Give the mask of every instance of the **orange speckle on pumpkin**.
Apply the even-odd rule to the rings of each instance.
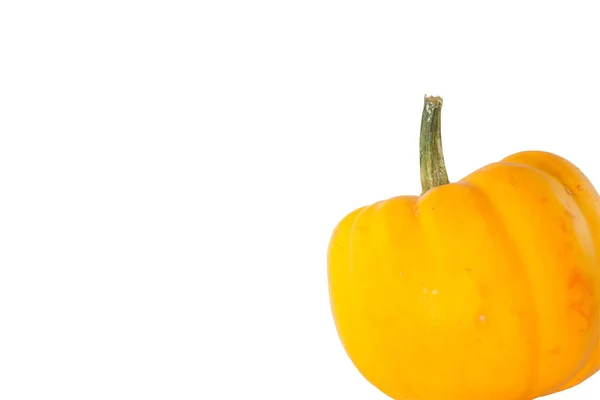
[[[565,214],[570,218],[574,219],[575,218],[575,214],[571,210],[566,208],[565,210]]]

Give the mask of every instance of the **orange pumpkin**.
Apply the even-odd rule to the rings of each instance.
[[[441,98],[426,96],[421,129],[421,169],[423,192],[421,196],[394,197],[354,211],[345,217],[334,230],[328,249],[328,271],[331,306],[340,339],[352,362],[367,380],[393,399],[430,400],[529,400],[569,388],[587,379],[600,368],[600,197],[585,175],[567,160],[551,153],[533,151],[518,153],[484,167],[455,183],[448,183],[442,152],[440,132]]]

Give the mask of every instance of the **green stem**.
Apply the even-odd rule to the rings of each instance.
[[[420,137],[420,166],[422,193],[423,194],[432,188],[449,183],[443,155],[441,136],[441,109],[444,101],[440,97],[426,96],[422,117]]]

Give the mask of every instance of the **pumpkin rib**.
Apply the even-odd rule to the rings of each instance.
[[[517,163],[535,168],[551,176],[564,187],[580,211],[587,226],[587,230],[593,241],[596,258],[596,265],[600,268],[600,230],[593,228],[600,224],[600,215],[597,206],[600,196],[584,173],[569,161],[553,153],[525,151],[511,155],[504,159],[510,162]],[[600,338],[591,349],[588,357],[574,374],[560,386],[560,390],[565,390],[578,384],[595,374],[600,368]]]
[[[508,161],[502,161],[497,163],[499,164],[511,166],[517,166],[527,168],[537,172],[538,174],[543,175],[546,179],[554,182],[561,187],[565,188],[565,192],[568,194],[569,198],[573,200],[573,204],[572,205],[576,207],[583,219],[587,235],[592,238],[594,243],[600,239],[599,235],[595,235],[591,228],[592,225],[589,220],[589,213],[586,212],[588,207],[582,208],[581,198],[573,195],[573,189],[565,182],[561,176],[537,165],[522,162]],[[595,262],[598,263],[600,249],[596,250],[594,245]],[[595,219],[600,222],[599,218]]]
[[[344,305],[351,294],[347,288],[350,271],[350,234],[351,228],[358,214],[363,211],[365,207],[361,207],[346,215],[338,224],[334,230],[328,250],[328,267],[329,293],[332,313],[338,317],[335,320],[336,330],[341,340],[343,346],[347,346],[347,338],[344,334],[343,326],[348,323],[349,315]]]
[[[518,255],[516,248],[506,232],[501,235],[495,222],[500,217],[484,204],[481,193],[461,184],[451,184],[433,188],[420,198],[420,228],[418,237],[423,246],[418,246],[419,260],[422,266],[427,266],[424,276],[432,285],[422,286],[428,298],[432,288],[442,288],[439,294],[470,300],[452,300],[443,307],[446,320],[451,323],[448,327],[450,334],[463,330],[463,345],[469,346],[468,357],[458,357],[457,361],[452,361],[448,356],[456,354],[451,350],[444,352],[446,364],[452,365],[448,371],[439,370],[437,374],[446,377],[451,370],[464,370],[463,377],[452,383],[441,380],[436,383],[438,391],[444,385],[451,392],[457,394],[473,384],[471,391],[481,398],[486,393],[480,390],[502,391],[512,385],[511,389],[503,394],[503,398],[523,400],[522,394],[532,390],[530,374],[536,374],[532,367],[536,360],[535,354],[531,356],[529,343],[536,343],[536,336],[531,334],[530,322],[524,316],[533,313],[533,300],[526,280],[518,280],[511,284],[524,268],[516,264],[514,255]],[[503,377],[506,383],[481,386],[474,383],[481,374],[476,367],[479,358],[473,358],[473,349],[480,346],[488,357],[493,352],[492,348],[513,349],[488,364],[490,373],[516,364],[519,372],[515,375],[515,369]],[[461,239],[477,240],[481,237],[484,248],[496,256],[482,258],[478,260],[468,255],[473,250],[461,243]],[[420,398],[439,398],[429,389],[428,394],[422,393]],[[509,329],[505,335],[499,335],[498,329]],[[421,290],[421,282],[417,280],[416,284]],[[499,305],[510,304],[510,308]],[[462,266],[463,261],[470,265]],[[516,250],[511,252],[508,246]],[[500,280],[504,285],[497,285]]]
[[[372,207],[377,204],[381,202],[377,202],[363,207],[357,212],[348,231],[349,235],[349,249],[352,248],[353,238],[353,233],[354,233],[358,223],[369,211],[372,211]],[[348,256],[348,260],[349,264],[348,268],[350,276],[353,271],[353,260],[352,253],[353,252],[349,251]]]
[[[531,294],[533,290],[532,278],[517,246],[515,246],[515,240],[506,226],[503,220],[496,204],[492,201],[493,198],[478,184],[465,179],[456,183],[477,192],[484,201],[485,206],[491,211],[488,215],[493,216],[494,220],[493,222],[500,235],[505,238],[504,243],[510,244],[512,252],[515,256],[521,272],[521,276],[526,277],[526,282],[527,292]],[[529,303],[528,313],[519,316],[523,327],[523,331],[529,333],[527,340],[529,349],[531,349],[530,355],[532,367],[529,372],[528,386],[523,394],[524,398],[531,398],[537,383],[538,367],[537,363],[539,350],[538,342],[539,344],[539,325],[535,311],[535,296],[529,296]],[[535,317],[530,320],[530,316]]]
[[[565,180],[554,170],[550,170],[542,165],[530,163],[514,161],[503,161],[502,164],[507,164],[520,165],[524,167],[533,169],[567,190],[565,191],[573,201],[573,206],[576,207],[583,220],[586,234],[591,238],[593,242],[598,241],[592,231],[588,213],[584,211],[581,206],[581,198],[573,195],[575,188],[571,188]],[[593,344],[590,348],[588,354],[582,361],[579,367],[574,370],[570,376],[565,377],[564,381],[546,391],[543,395],[548,395],[556,392],[567,385],[581,373],[586,367],[597,345]],[[532,153],[522,152],[524,153],[513,155],[512,157],[527,155],[536,155]],[[598,262],[598,249],[594,253],[594,260],[597,265]],[[549,152],[544,155],[551,155]]]
[[[594,243],[600,243],[600,232],[591,228],[600,222],[599,210],[592,210],[589,204],[584,203],[591,203],[600,199],[597,193],[583,172],[567,160],[551,153],[539,152],[521,152],[505,158],[501,163],[508,164],[516,164],[533,169],[553,180],[563,188],[574,203],[583,217],[588,234],[594,239]],[[588,200],[577,194],[578,186],[583,190],[583,184],[589,195]],[[596,258],[597,263],[600,259],[600,248],[595,250]],[[572,179],[580,182],[574,187],[568,181]],[[556,169],[556,162],[561,163],[562,171]],[[595,221],[591,222],[589,217],[593,217]],[[543,158],[551,158],[551,160],[543,160]]]
[[[575,202],[570,200],[567,196],[568,192],[562,192],[559,188],[564,188],[564,183],[540,168],[524,163],[512,161],[503,161],[488,165],[482,169],[482,173],[497,168],[501,169],[506,168],[503,175],[496,173],[496,177],[504,176],[505,182],[512,186],[513,177],[514,179],[526,171],[532,175],[528,178],[520,178],[520,183],[523,185],[535,184],[537,189],[540,190],[544,187],[548,190],[546,201],[550,201],[557,206],[565,207],[567,201],[572,208],[570,213],[580,218],[580,226],[575,235],[578,239],[576,242],[579,246],[577,251],[578,257],[584,257],[585,263],[577,267],[578,272],[585,271],[587,262],[596,262],[595,258],[588,258],[596,255],[588,222],[583,211]],[[593,350],[594,342],[591,342],[588,349],[582,349],[583,353],[581,359],[568,374],[566,377],[561,377],[561,381],[538,388],[539,395],[543,395],[553,393],[556,389],[561,387],[574,378],[581,368],[584,368],[587,361]],[[535,175],[541,180],[535,182]],[[515,168],[514,172],[509,170]],[[572,228],[577,228],[574,224]],[[484,180],[485,184],[489,181]],[[589,241],[586,246],[586,241]],[[556,200],[549,200],[552,198]]]

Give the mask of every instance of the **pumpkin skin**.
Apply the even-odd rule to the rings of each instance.
[[[331,306],[338,334],[350,359],[365,378],[387,395],[396,400],[529,400],[569,388],[587,379],[600,368],[600,197],[585,175],[566,159],[550,153],[533,151],[518,153],[486,166],[457,182],[434,187],[420,196],[396,197],[358,209],[346,216],[334,230],[328,249],[328,272]]]

